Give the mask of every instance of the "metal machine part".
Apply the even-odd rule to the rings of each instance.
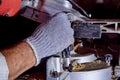
[[[109,68],[102,69],[89,71],[85,71],[75,72],[71,72],[70,75],[70,80],[94,80],[92,79],[97,80],[111,80],[111,75],[112,71],[110,66]]]
[[[66,9],[72,9],[72,4],[69,3],[69,1],[66,0],[45,0],[45,1],[42,1],[42,0],[22,0],[21,9],[25,7],[28,6],[28,7],[31,7],[35,9],[40,10],[41,11],[41,8],[43,8],[42,10],[44,11],[44,7],[49,7],[54,9],[57,10],[58,8],[60,9],[59,7],[61,7],[61,9],[63,9],[64,10],[65,7]],[[58,5],[59,7],[56,6],[55,8],[54,5]],[[45,5],[43,6],[43,5]],[[61,10],[60,10],[61,11]]]
[[[66,68],[68,70],[69,69],[70,61],[70,53],[73,49],[73,45],[70,45],[70,46],[62,51],[62,55],[63,63],[63,67],[64,71]]]
[[[111,78],[112,70],[110,65],[106,65],[108,64],[104,62],[99,61],[94,62],[96,61],[94,60],[97,60],[97,56],[96,58],[94,54],[88,55],[85,56],[85,54],[83,57],[76,54],[70,54],[71,50],[73,50],[73,45],[70,45],[69,47],[65,49],[61,52],[62,56],[62,57],[60,56],[56,57],[52,57],[48,59],[46,69],[47,69],[46,78],[48,80],[74,80],[72,79],[79,80],[93,80],[93,78],[96,78],[96,80],[111,80]],[[93,65],[95,66],[91,65],[92,69],[93,70],[85,71],[78,71],[76,72],[72,71],[72,68],[74,67],[70,66],[74,64],[71,62],[75,62],[76,64],[76,62],[80,64],[88,64],[87,66],[86,68],[88,68],[88,65],[90,66],[89,64],[95,64]],[[105,65],[100,67],[99,65],[102,65],[104,63],[104,64]],[[96,68],[97,65],[98,68]],[[95,70],[94,68],[95,67]]]
[[[71,57],[72,62],[74,59],[74,62],[80,63],[84,63],[91,62],[97,60],[97,58],[94,53],[90,53],[90,54],[83,55],[77,54],[72,54]]]
[[[85,22],[82,22],[78,20],[77,20],[73,22],[72,23],[72,29],[73,27],[75,34],[74,32],[74,37],[77,38],[85,38],[92,39],[101,38],[101,30],[100,25],[93,24]]]
[[[45,67],[47,67],[47,71],[46,78],[48,80],[75,80],[73,79],[78,80],[89,80],[87,79],[92,80],[94,79],[99,80],[111,80],[112,73],[112,69],[109,65],[109,67],[107,66],[103,66],[103,68],[94,69],[93,67],[93,70],[85,71],[78,71],[76,72],[63,69],[64,63],[64,59],[60,57],[52,57],[50,58],[49,58],[47,62],[47,66]],[[94,61],[92,62],[91,60],[92,64],[93,64],[93,63],[97,66]],[[100,65],[102,64],[99,64],[99,60],[98,63],[98,65]],[[92,65],[91,66],[92,68]]]
[[[49,14],[41,11],[33,8],[31,7],[25,7],[20,13],[20,15],[31,20],[35,21],[39,23],[41,23],[45,22],[50,19],[50,18]],[[44,18],[43,19],[43,17],[44,17]]]
[[[68,0],[69,2],[78,8],[79,8],[80,13],[81,13],[88,18],[90,18],[90,17],[85,10],[72,0]]]
[[[69,73],[69,72],[63,70],[63,64],[62,66],[63,62],[62,64],[63,61],[64,60],[59,57],[51,57],[47,62],[47,69],[46,76],[47,74],[46,79],[49,80],[70,80],[69,75],[68,77]]]
[[[114,57],[110,54],[106,54],[105,56],[104,54],[104,59],[107,64],[110,65],[111,65],[111,61],[113,58]]]
[[[69,72],[68,72],[70,65],[71,61],[70,63],[70,53],[73,49],[73,45],[72,44],[65,49],[58,55],[57,56],[59,57],[51,57],[47,62],[47,80],[70,80],[68,74],[69,76]]]
[[[34,8],[38,8],[39,4],[40,6],[41,4],[40,0],[22,0],[21,8],[23,8],[27,6]]]
[[[72,5],[68,0],[44,0],[46,1],[38,0],[13,0],[9,1],[5,0],[1,0],[0,9],[0,15],[14,16],[16,13],[25,11],[24,8],[26,7],[30,7],[39,11],[47,12],[52,14],[53,13],[54,14],[59,12],[60,11],[68,11],[75,12],[76,14],[76,11],[78,15],[78,12],[80,16],[80,13],[78,11],[73,10]],[[44,8],[43,6],[44,4]],[[44,9],[41,9],[42,8]]]
[[[65,50],[65,51],[62,52],[63,62],[63,68],[66,69],[69,67],[70,63],[70,52],[69,52]]]
[[[115,33],[120,34],[120,28],[119,23],[120,25],[120,20],[104,19],[89,19],[91,20],[86,20],[87,23],[96,24],[102,25],[100,27],[102,31],[102,33]],[[112,27],[111,28],[111,26],[112,26]]]
[[[71,5],[70,1],[66,0],[45,0],[45,2],[44,2],[41,0],[22,0],[21,9],[19,12],[19,14],[23,16],[32,20],[36,21],[36,20],[35,18],[31,17],[31,18],[27,16],[28,15],[29,15],[33,16],[32,15],[28,13],[32,13],[27,9],[31,9],[30,8],[34,10],[35,11],[37,11],[37,14],[41,14],[41,12],[47,14],[45,13],[49,14],[49,16],[53,15],[62,11],[68,12],[72,14],[69,14],[69,18],[71,18],[71,21],[77,20],[84,21],[84,19],[87,19],[87,17],[83,15],[78,11],[74,9],[73,8],[72,3]],[[38,21],[37,19],[37,22],[39,22],[40,18]],[[42,18],[41,15],[40,17]],[[27,15],[25,14],[27,13]]]

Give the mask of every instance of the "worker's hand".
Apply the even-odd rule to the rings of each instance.
[[[38,27],[32,35],[33,36],[31,36],[25,40],[30,44],[31,48],[32,47],[35,54],[37,60],[36,65],[38,65],[40,61],[43,57],[49,56],[58,53],[56,52],[60,52],[62,51],[69,46],[69,45],[74,43],[73,33],[73,29],[72,31],[70,20],[69,22],[68,17],[65,13],[60,13],[56,15],[51,19],[50,18],[49,22],[41,27],[41,26]]]

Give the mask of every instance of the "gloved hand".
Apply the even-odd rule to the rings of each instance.
[[[58,13],[58,14],[52,17],[45,25],[39,26],[31,36],[26,39],[26,40],[30,45],[32,48],[36,57],[37,62],[36,63],[37,66],[39,64],[41,59],[44,57],[52,55],[62,51],[69,46],[69,45],[74,43],[73,33],[73,29],[72,31],[70,20],[69,22],[67,14],[63,13]]]

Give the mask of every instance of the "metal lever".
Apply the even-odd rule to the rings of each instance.
[[[69,68],[70,62],[70,51],[74,50],[73,49],[73,45],[70,45],[68,48],[64,49],[62,53],[63,63],[63,69],[65,70]]]

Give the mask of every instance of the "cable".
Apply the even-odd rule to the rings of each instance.
[[[113,52],[119,53],[119,49],[118,51],[113,49],[109,46],[108,45],[108,49],[112,51]]]
[[[75,2],[72,0],[68,0],[69,2],[75,6],[80,9],[81,14],[82,14],[87,17],[90,18],[86,11]]]

